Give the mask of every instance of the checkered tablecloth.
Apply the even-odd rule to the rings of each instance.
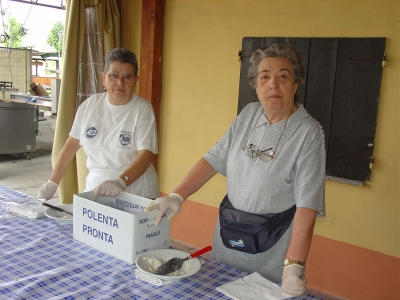
[[[206,259],[200,271],[192,276],[183,279],[163,286],[157,286],[139,279],[135,275],[136,266],[110,256],[73,239],[72,224],[60,224],[49,218],[31,219],[20,217],[6,218],[0,225],[0,299],[131,299],[231,299],[218,291],[216,287],[243,277],[249,274]],[[295,297],[290,299],[319,299],[308,294],[301,297]],[[4,189],[0,188],[0,194],[4,196]]]
[[[15,190],[2,185],[0,185],[0,201],[10,201],[22,198],[29,197],[29,195],[21,193],[21,192]],[[1,205],[0,207],[1,209]]]

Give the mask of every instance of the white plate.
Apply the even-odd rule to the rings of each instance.
[[[48,217],[57,221],[57,222],[64,223],[72,223],[73,221],[73,216],[70,215],[64,212],[60,212],[51,208],[49,208],[44,211],[44,214]],[[73,211],[73,205],[71,204],[63,204],[59,205],[53,205],[72,213]]]
[[[149,261],[145,258],[151,257],[156,258],[162,260],[163,263],[170,259],[175,257],[180,258],[184,258],[190,255],[190,253],[184,251],[172,249],[159,249],[157,250],[153,250],[143,253],[136,258],[136,265],[141,271],[147,275],[155,277],[167,281],[176,280],[194,275],[200,270],[201,266],[200,260],[197,258],[193,258],[188,260],[184,262],[180,270],[180,271],[185,272],[181,275],[175,276],[161,275],[157,275],[150,271]]]

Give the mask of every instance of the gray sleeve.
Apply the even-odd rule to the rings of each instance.
[[[227,172],[227,163],[228,157],[233,139],[243,114],[243,110],[232,123],[229,129],[217,143],[203,156],[212,167],[218,172],[224,176],[226,176]]]
[[[296,205],[299,207],[305,207],[315,209],[317,212],[317,217],[323,217],[326,215],[325,208],[325,201],[324,197],[325,193],[325,166],[326,160],[324,135],[321,127],[316,122],[309,132],[304,142],[304,146],[297,159],[295,176],[294,181],[294,190]]]
[[[203,156],[207,161],[216,171],[225,176],[226,176],[227,162],[228,154],[230,145],[229,140],[229,131],[227,131],[221,139]]]

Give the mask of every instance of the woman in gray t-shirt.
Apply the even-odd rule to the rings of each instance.
[[[310,246],[316,217],[325,217],[324,193],[325,171],[325,146],[323,128],[309,115],[302,105],[296,103],[299,84],[304,81],[305,73],[301,57],[295,49],[282,45],[275,44],[269,47],[255,51],[251,58],[248,74],[250,84],[256,91],[260,102],[247,105],[233,122],[223,137],[199,161],[169,196],[158,198],[149,205],[146,210],[160,209],[155,224],[157,224],[165,211],[170,209],[169,219],[178,213],[184,200],[194,193],[216,174],[220,173],[227,177],[227,195],[234,208],[243,212],[258,214],[277,214],[288,210],[295,205],[296,209],[293,219],[290,225],[273,245],[265,251],[257,253],[246,253],[238,246],[243,240],[230,241],[232,246],[222,241],[219,220],[215,229],[211,259],[248,272],[257,272],[269,280],[280,283],[284,292],[293,295],[304,294],[306,283],[304,276],[304,267]]]

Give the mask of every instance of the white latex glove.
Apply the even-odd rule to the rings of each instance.
[[[51,199],[56,192],[59,185],[49,179],[48,181],[39,188],[36,198],[39,199],[43,199],[47,200]]]
[[[182,204],[184,200],[181,196],[175,193],[171,193],[170,195],[162,197],[157,198],[150,204],[145,208],[144,212],[149,212],[155,209],[159,209],[159,211],[154,222],[154,224],[156,227],[159,223],[164,213],[169,209],[171,210],[168,216],[168,220],[171,220],[174,216],[178,214],[181,208]]]
[[[118,194],[122,191],[126,189],[126,185],[124,181],[120,178],[118,176],[118,178],[111,180],[107,180],[98,185],[94,190],[94,200],[97,199],[98,195],[100,194],[104,196],[115,196]]]
[[[288,266],[284,267],[283,271],[282,282],[282,289],[284,293],[292,295],[300,295],[304,293],[305,292],[306,284],[306,279],[301,279],[301,278],[303,267],[299,265],[293,264]]]

